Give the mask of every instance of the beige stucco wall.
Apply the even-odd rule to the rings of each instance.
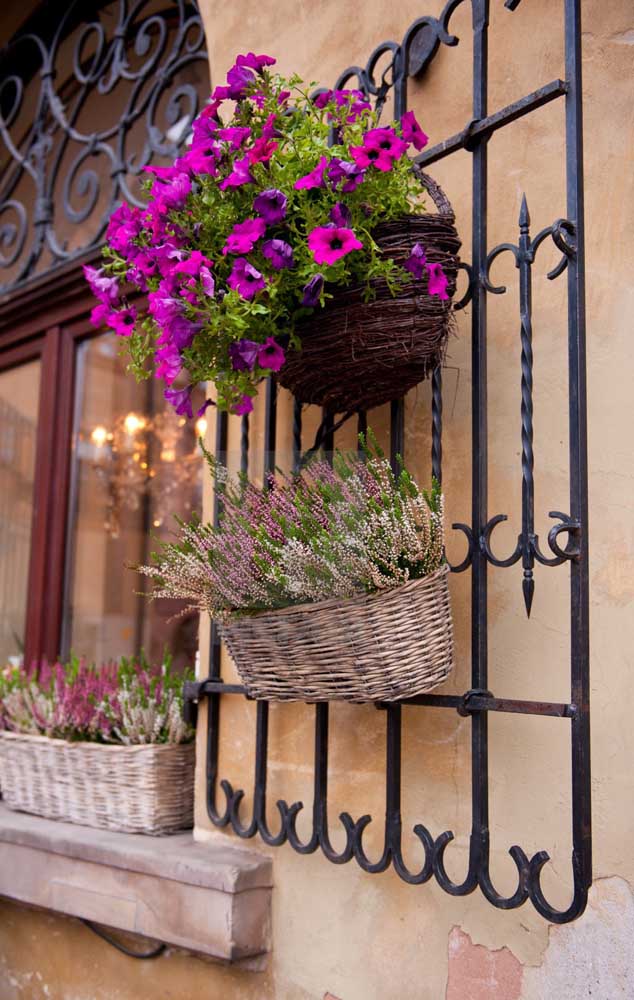
[[[632,997],[634,984],[627,960],[634,924],[634,859],[629,832],[634,817],[631,774],[634,732],[629,715],[629,652],[634,636],[634,541],[631,493],[634,475],[630,438],[634,240],[634,101],[634,11],[629,0],[586,0],[584,41],[588,248],[588,337],[591,521],[593,769],[595,886],[586,916],[567,928],[550,928],[529,905],[511,913],[493,909],[478,893],[459,900],[445,895],[435,884],[408,888],[392,872],[369,877],[353,864],[337,868],[318,855],[302,858],[285,846],[274,853],[273,951],[265,972],[223,969],[175,956],[140,967],[108,950],[68,921],[1,906],[0,953],[17,983],[7,997],[113,1000],[205,996],[241,1000],[317,1000],[329,992],[343,1000],[534,1000]],[[220,82],[235,53],[252,50],[277,55],[280,67],[327,85],[347,63],[363,63],[377,41],[400,38],[415,16],[441,11],[439,0],[343,5],[339,2],[202,0],[214,82]],[[490,720],[492,877],[502,892],[512,888],[514,866],[505,852],[517,842],[530,854],[546,848],[554,858],[543,884],[555,903],[566,904],[570,888],[568,723],[498,715]],[[537,569],[533,617],[527,623],[521,599],[521,568],[490,573],[490,687],[499,696],[567,700],[568,620],[567,569]],[[457,838],[446,854],[450,875],[465,877],[470,816],[469,723],[448,711],[416,709],[404,711],[403,808],[405,829],[422,820],[434,835],[451,828]],[[535,232],[564,214],[563,104],[560,100],[507,129],[490,141],[490,245],[516,238],[521,194],[526,191]],[[545,539],[550,509],[568,509],[565,278],[551,284],[544,277],[558,253],[545,247],[535,270],[535,427],[537,531]],[[503,259],[494,272],[510,291],[490,303],[490,512],[511,515],[493,542],[501,553],[510,551],[520,526],[519,341],[515,268]],[[559,0],[525,0],[513,15],[492,0],[490,108],[495,110],[563,73],[563,34]],[[336,832],[340,810],[377,817],[366,840],[375,857],[380,854],[385,718],[372,708],[335,706],[331,715],[330,825]],[[470,404],[469,315],[461,316],[446,375],[444,455],[447,522],[470,520]],[[424,85],[411,85],[411,103],[433,142],[462,128],[470,118],[470,4],[464,4],[451,23],[462,44],[440,52]],[[312,801],[312,709],[300,705],[271,708],[269,799]],[[225,698],[222,709],[222,775],[247,791],[245,810],[251,802],[254,707],[240,699]],[[422,386],[408,398],[406,459],[422,480],[429,478],[429,389]],[[433,168],[454,203],[468,258],[470,237],[470,156],[463,152]],[[451,580],[457,635],[457,672],[443,690],[462,691],[469,685],[469,580],[466,574]],[[201,714],[197,787],[197,837],[214,836],[205,812],[204,710]],[[448,550],[454,562],[462,556],[463,542],[449,531]],[[416,865],[415,838],[405,834],[406,859]],[[280,431],[280,458],[288,446]],[[384,428],[383,413],[371,421]],[[252,461],[257,462],[257,426]]]

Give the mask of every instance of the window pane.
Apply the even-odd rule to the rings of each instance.
[[[163,399],[161,386],[155,379],[139,384],[125,370],[125,363],[119,356],[121,341],[113,334],[105,334],[83,343],[79,348],[69,532],[63,642],[64,653],[72,651],[98,661],[138,652],[142,647],[148,656],[159,659],[166,645],[180,666],[193,661],[197,647],[198,616],[191,614],[166,622],[178,609],[139,596],[147,581],[127,566],[148,561],[158,539],[167,538],[175,525],[173,516],[187,517],[202,506],[202,462],[194,422],[179,418]]]
[[[0,373],[0,665],[21,660],[24,648],[33,502],[37,419],[40,377],[40,362],[34,361]]]

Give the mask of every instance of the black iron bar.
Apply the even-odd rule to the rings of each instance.
[[[218,825],[226,825],[229,817],[228,810],[223,814],[218,813],[216,800],[219,754],[220,694],[212,694],[208,702],[207,722],[206,778],[207,786],[207,810],[212,821]],[[220,678],[221,660],[221,644],[219,630],[215,622],[211,622],[210,634],[209,661],[209,676],[212,681]],[[217,461],[226,461],[228,426],[227,413],[218,411],[216,417],[216,429],[214,451]],[[220,499],[215,489],[213,504],[213,523],[217,526],[220,510]]]
[[[439,363],[432,373],[432,476],[442,485],[442,424],[443,408],[442,385],[442,368]]]
[[[550,83],[487,117],[485,113],[474,117],[471,123],[463,130],[418,155],[414,161],[420,166],[427,166],[440,160],[461,149],[472,149],[477,141],[488,139],[494,132],[536,110],[567,93],[567,82],[555,80]]]

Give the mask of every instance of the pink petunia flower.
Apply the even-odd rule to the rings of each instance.
[[[403,138],[407,142],[413,145],[419,152],[428,144],[429,138],[422,129],[415,116],[414,111],[408,111],[400,118]]]
[[[231,408],[231,413],[238,415],[245,415],[253,411],[253,402],[251,396],[243,395],[240,401],[234,404]]]
[[[117,277],[108,277],[103,268],[95,268],[85,264],[83,268],[84,275],[94,295],[103,303],[113,303],[117,301],[119,296],[119,289]]]
[[[340,259],[355,250],[362,249],[363,243],[357,239],[351,229],[333,226],[315,227],[308,236],[308,245],[316,262],[320,264],[333,264]]]
[[[137,313],[135,307],[130,307],[119,310],[114,310],[109,313],[106,318],[106,323],[118,336],[127,337],[132,334],[137,317]]]
[[[219,129],[216,134],[222,140],[229,143],[233,150],[237,150],[251,134],[251,128],[247,126],[243,127],[236,126]]]
[[[371,167],[374,167],[383,172],[388,172],[393,168],[394,160],[387,152],[373,147],[359,146],[361,147],[350,147],[350,153],[359,169],[363,171]]]
[[[281,346],[279,346],[273,337],[268,337],[264,344],[260,346],[257,357],[257,361],[260,368],[266,369],[276,372],[281,369],[285,361],[285,353]]]
[[[241,159],[235,161],[231,173],[220,183],[219,188],[222,190],[238,187],[243,185],[252,183],[256,180],[251,173],[249,167],[249,161],[247,155]]]
[[[318,164],[312,171],[295,182],[294,188],[298,190],[320,188],[325,187],[324,174],[328,165],[328,160],[325,155],[320,157]]]
[[[253,298],[257,293],[265,288],[266,284],[260,272],[244,258],[240,257],[234,261],[232,272],[227,280],[229,287],[235,290],[240,294],[242,298],[249,300]]]
[[[250,164],[261,163],[267,163],[271,158],[273,154],[278,147],[278,142],[264,136],[260,136],[254,143],[251,149],[248,150],[247,155]]]
[[[235,224],[230,234],[228,235],[226,243],[222,251],[224,255],[229,253],[236,254],[245,254],[250,252],[253,248],[256,242],[263,236],[266,229],[266,224],[263,218],[247,218],[244,222]]]
[[[449,297],[447,290],[448,280],[444,272],[440,263],[425,264],[428,274],[428,291],[430,295],[436,295],[441,299],[446,301]]]

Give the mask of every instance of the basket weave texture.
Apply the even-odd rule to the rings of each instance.
[[[447,577],[448,567],[444,566],[433,573],[388,591],[341,600],[332,600],[253,614],[222,626],[222,634],[248,694],[255,698],[276,701],[298,700],[310,702],[340,700],[356,703],[397,700],[430,690],[447,679],[453,664],[453,634]]]
[[[36,735],[2,732],[0,736],[0,784],[3,800],[9,808],[57,820],[118,831],[158,835],[193,826],[195,746],[191,744],[161,744],[127,746],[72,742]]]
[[[439,209],[438,213],[405,217],[378,226],[373,235],[383,255],[403,265],[417,242],[423,246],[429,263],[440,263],[448,279],[449,301],[429,295],[427,274],[421,281],[410,281],[393,296],[386,283],[380,279],[373,283],[375,298],[365,303],[363,287],[338,288],[330,301],[296,326],[302,343],[301,351],[289,350],[277,379],[301,402],[321,405],[333,413],[347,413],[359,409],[368,409],[400,397],[431,374],[444,359],[453,318],[451,298],[455,292],[460,241],[455,228],[453,210],[445,195],[432,179],[419,172],[421,180]]]

